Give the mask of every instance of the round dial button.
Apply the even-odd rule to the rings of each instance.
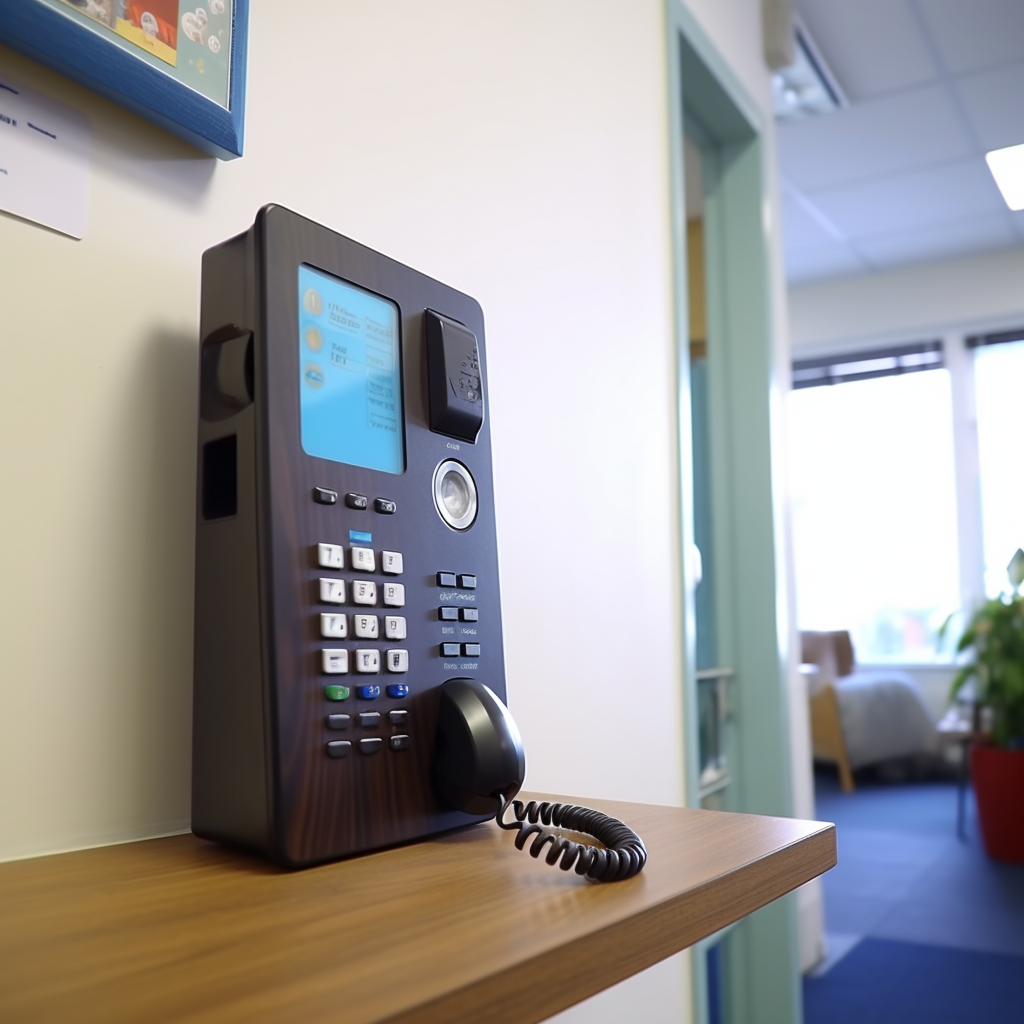
[[[435,505],[441,517],[448,526],[456,530],[465,530],[472,526],[476,516],[478,506],[476,486],[472,476],[464,465],[454,460],[446,460],[439,465],[435,471],[433,481],[433,489]]]

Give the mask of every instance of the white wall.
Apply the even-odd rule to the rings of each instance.
[[[790,288],[788,297],[791,341],[795,356],[845,350],[902,339],[927,340],[958,330],[968,333],[1020,326],[1024,319],[1024,245],[981,255],[841,278]]]
[[[297,18],[271,5],[252,4],[245,157],[233,162],[213,161],[91,93],[0,47],[2,73],[89,116],[93,138],[87,234],[80,243],[0,214],[0,451],[2,455],[0,669],[0,860],[162,834],[188,827],[195,385],[200,255],[203,249],[247,227],[261,204],[279,202],[476,296],[486,315],[510,702],[527,743],[530,789],[678,805],[683,795],[679,561],[664,11],[660,0],[526,0],[514,4],[468,0],[380,0],[373,4],[312,0]],[[768,79],[760,55],[758,1],[691,0],[688,5],[753,96],[767,109]],[[689,998],[678,959],[625,988],[648,1021],[686,1019]],[[644,623],[642,631],[608,615],[625,588]]]

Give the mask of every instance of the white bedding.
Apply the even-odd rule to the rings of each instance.
[[[917,682],[907,673],[898,669],[877,669],[873,670],[859,670],[837,679],[835,685],[850,767],[854,769],[887,760],[934,752],[938,746],[935,726]]]

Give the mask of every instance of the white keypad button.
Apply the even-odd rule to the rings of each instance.
[[[376,639],[379,634],[379,627],[377,615],[353,615],[353,620],[354,634],[356,638],[369,639]]]
[[[373,674],[380,672],[380,651],[373,649],[360,649],[355,651],[356,671],[362,674]]]
[[[386,651],[386,662],[388,671],[392,673],[406,673],[408,670],[409,659],[407,650],[394,649]]]
[[[385,616],[385,637],[390,640],[402,640],[406,638],[407,634],[406,617],[398,616]]]
[[[377,588],[375,582],[365,581],[352,581],[352,599],[355,604],[372,606],[376,603],[377,595]]]
[[[326,674],[347,674],[349,670],[349,652],[343,649],[333,650],[325,649],[321,651],[322,657],[322,671]]]
[[[344,552],[342,546],[333,544],[321,543],[318,546],[318,565],[325,568],[340,569],[344,567]]]
[[[403,557],[402,553],[390,551],[381,551],[382,572],[386,574],[397,575],[403,573]]]
[[[351,568],[357,571],[371,572],[375,572],[375,557],[373,549],[353,546],[350,551]]]
[[[388,583],[383,585],[383,602],[385,606],[394,607],[402,607],[405,603],[405,586],[401,584],[396,584]]]
[[[325,603],[342,604],[345,602],[345,584],[343,580],[321,578],[319,581],[320,601]]]
[[[327,638],[347,638],[347,622],[345,614],[323,613],[320,616],[320,636]]]

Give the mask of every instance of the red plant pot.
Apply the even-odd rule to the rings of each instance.
[[[976,743],[971,750],[971,771],[982,836],[986,852],[994,859],[1016,863],[1024,863],[1024,750],[1008,750]]]

